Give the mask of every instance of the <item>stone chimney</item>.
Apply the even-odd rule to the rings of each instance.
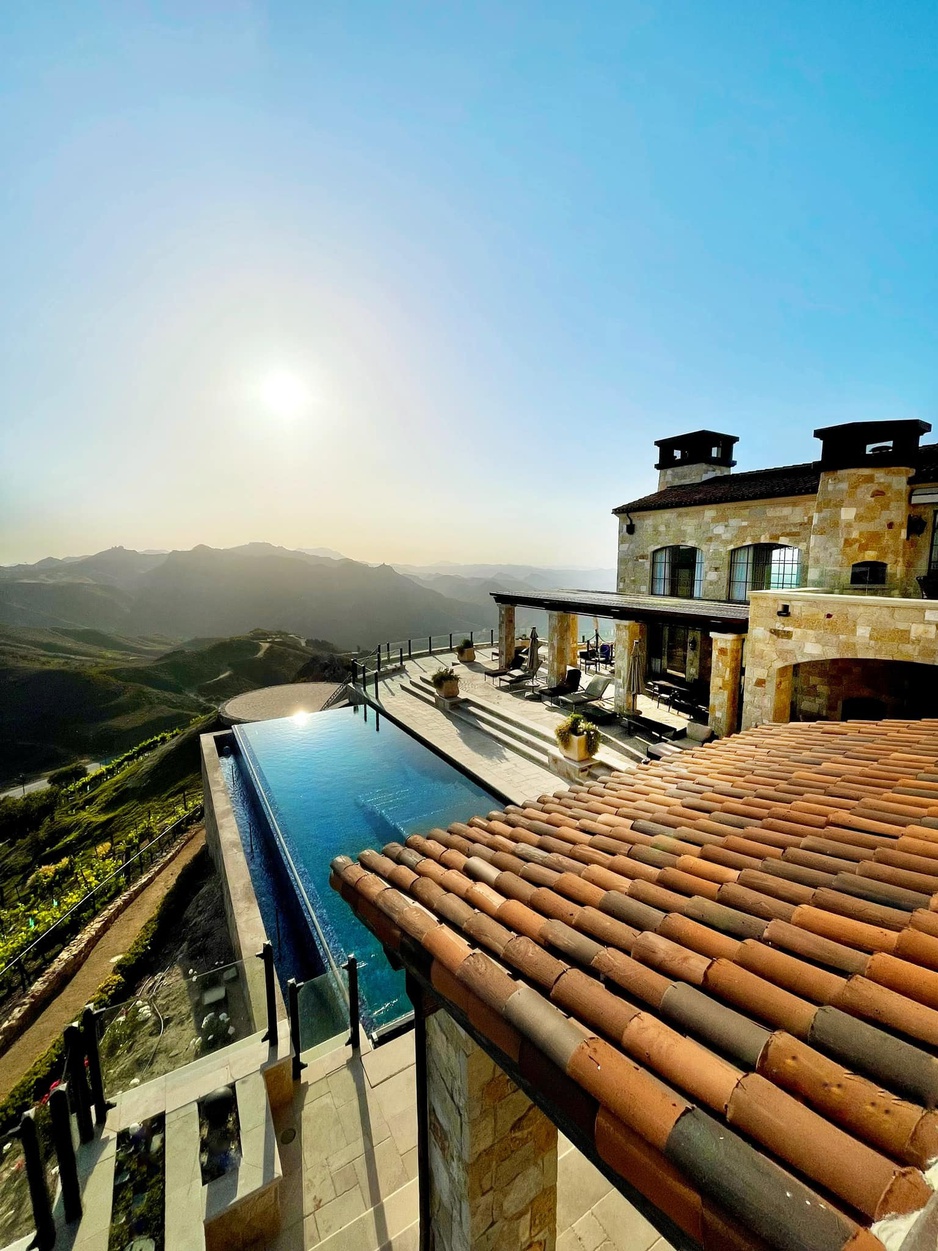
[[[832,590],[917,596],[908,541],[909,491],[908,481],[916,466],[921,436],[931,430],[929,423],[913,420],[845,423],[813,432],[822,441],[821,472],[810,541],[807,586]]]
[[[732,458],[737,437],[708,430],[700,430],[695,432],[656,441],[655,445],[659,450],[659,460],[655,467],[659,470],[658,490],[677,485],[703,481],[716,476],[729,474],[736,462]]]

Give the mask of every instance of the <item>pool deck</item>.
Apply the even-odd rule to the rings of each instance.
[[[309,1062],[291,1104],[274,1116],[283,1173],[281,1192],[282,1231],[269,1247],[277,1251],[418,1251],[417,1136],[413,1033],[409,1033],[376,1049],[354,1055],[349,1047],[328,1045],[307,1057]],[[669,1251],[670,1246],[567,1139],[559,1138],[557,1251]],[[296,1136],[286,1145],[282,1139],[292,1128]]]
[[[421,700],[410,693],[415,679],[427,679],[441,667],[452,666],[459,676],[461,693],[472,697],[512,723],[552,737],[554,728],[570,711],[503,689],[484,675],[497,664],[488,647],[478,649],[476,662],[458,663],[455,653],[441,652],[411,659],[379,680],[377,695],[373,683],[368,686],[368,695],[406,727],[475,775],[483,783],[517,804],[567,785],[567,781],[547,768],[547,745],[543,745],[543,764],[537,764],[512,749],[510,744]],[[611,769],[635,767],[645,755],[645,743],[630,737],[617,726],[608,734],[612,742],[600,749],[600,760]],[[687,725],[687,718],[656,705],[654,699],[642,694],[638,698],[638,711],[680,729]],[[694,746],[683,739],[677,746]]]

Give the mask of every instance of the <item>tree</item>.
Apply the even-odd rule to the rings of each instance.
[[[50,787],[63,788],[85,777],[87,773],[86,765],[76,763],[57,770],[50,774],[48,780]]]

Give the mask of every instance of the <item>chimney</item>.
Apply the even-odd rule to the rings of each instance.
[[[733,449],[739,437],[708,430],[700,430],[682,435],[656,441],[655,445],[659,450],[659,460],[655,467],[659,470],[658,490],[676,485],[698,482],[730,473],[736,463],[733,457]]]

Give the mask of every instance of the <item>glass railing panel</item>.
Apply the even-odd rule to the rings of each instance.
[[[344,972],[340,973],[343,983],[341,987],[334,972],[329,971],[305,982],[298,988],[298,1003],[301,1051],[305,1051],[335,1036],[348,1034],[349,1024],[346,977]]]
[[[99,1013],[99,1048],[105,1091],[110,1095],[174,1071],[209,1053],[222,1049],[254,1033],[243,960],[206,971],[172,970],[134,998]]]
[[[22,1145],[15,1133],[0,1137],[0,1245],[4,1246],[34,1231],[34,1224]]]

